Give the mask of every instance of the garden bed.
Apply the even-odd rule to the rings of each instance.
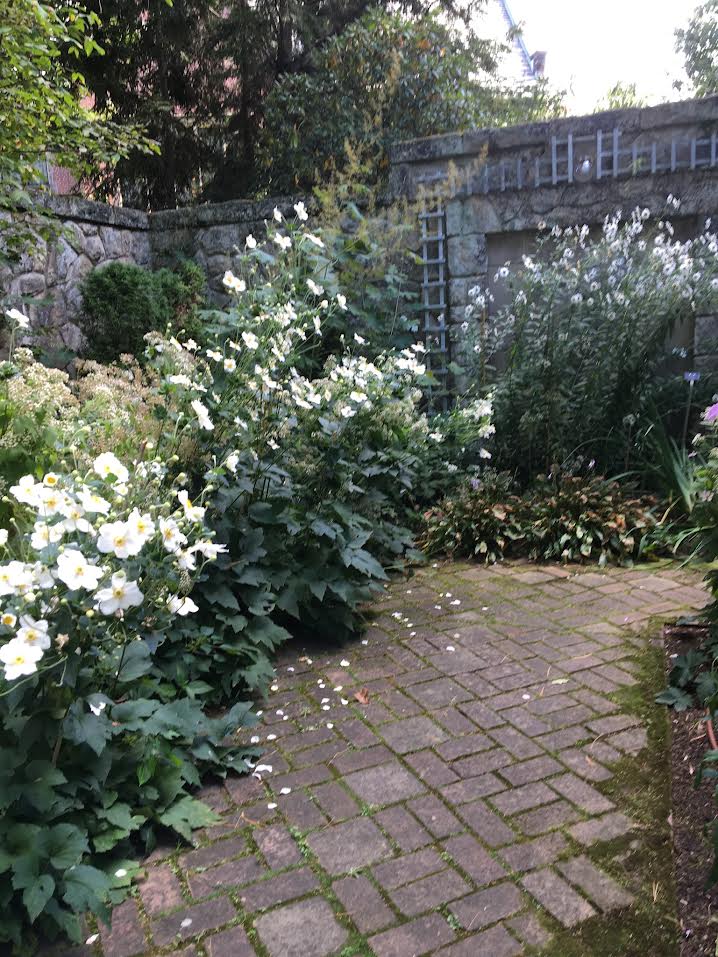
[[[710,746],[704,723],[703,709],[693,709],[683,712],[671,712],[672,821],[678,917],[682,935],[680,957],[703,957],[714,952],[718,926],[715,915],[718,908],[718,886],[707,890],[706,883],[713,861],[713,852],[710,841],[710,827],[716,816],[712,782],[706,781],[699,787],[695,787],[695,775],[705,752]],[[667,655],[684,653],[686,643],[674,638],[665,645]]]

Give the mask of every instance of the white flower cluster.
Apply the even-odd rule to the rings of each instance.
[[[80,650],[81,617],[90,622],[97,615],[122,623],[131,612],[138,612],[132,624],[136,635],[145,614],[170,616],[187,614],[198,607],[190,599],[171,592],[171,583],[197,568],[197,556],[210,561],[225,548],[208,539],[203,523],[205,509],[192,503],[184,489],[177,493],[177,504],[150,505],[158,493],[157,485],[135,485],[126,466],[108,451],[95,458],[92,471],[82,478],[48,472],[39,481],[27,474],[9,490],[17,502],[25,506],[33,521],[19,540],[10,541],[7,530],[0,531],[0,546],[12,545],[15,558],[0,564],[0,638],[10,638],[0,648],[6,681],[33,674],[47,651],[61,652],[72,639],[59,631],[59,619],[72,631],[75,650]],[[152,574],[146,576],[151,594],[145,594],[144,573],[152,565]],[[111,633],[112,627],[95,625],[102,637]],[[164,575],[157,574],[157,566],[163,565]],[[72,611],[68,626],[67,609]]]

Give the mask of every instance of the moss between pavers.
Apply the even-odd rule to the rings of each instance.
[[[650,642],[646,636],[635,659],[639,666],[636,685],[618,690],[612,697],[621,705],[624,712],[639,715],[648,734],[648,745],[636,758],[626,757],[612,767],[614,777],[598,786],[617,805],[617,809],[634,820],[638,826],[637,830],[619,839],[590,848],[576,848],[634,895],[636,901],[632,907],[591,919],[569,931],[549,919],[544,922],[555,936],[546,949],[526,952],[554,957],[677,957],[679,933],[669,817],[671,809],[670,786],[670,727],[666,709],[653,701],[665,683],[663,648]],[[657,634],[655,626],[648,634]]]

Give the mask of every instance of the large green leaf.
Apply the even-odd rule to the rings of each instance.
[[[42,911],[55,890],[55,880],[49,875],[41,874],[33,884],[24,890],[22,899],[27,911],[32,924]]]
[[[202,802],[190,797],[183,797],[175,803],[159,817],[160,822],[178,833],[187,840],[191,839],[192,830],[197,828],[210,826],[218,823],[219,817],[214,811]]]
[[[110,887],[110,881],[103,872],[89,865],[79,864],[66,871],[64,878],[65,887],[61,898],[77,913],[81,914],[87,911],[102,912],[102,905],[108,898]]]
[[[53,867],[59,870],[64,870],[81,861],[83,855],[89,850],[85,833],[77,826],[64,822],[55,825],[44,834],[44,849]]]

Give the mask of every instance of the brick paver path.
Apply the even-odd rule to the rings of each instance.
[[[651,616],[673,617],[706,601],[695,576],[677,568],[599,571],[523,565],[490,569],[450,564],[424,570],[414,579],[392,585],[366,638],[336,651],[288,650],[277,665],[276,680],[256,734],[266,751],[259,761],[259,778],[236,778],[202,793],[222,816],[222,823],[202,834],[196,849],[156,852],[137,898],[117,908],[112,931],[101,935],[104,957],[159,953],[197,957],[325,957],[332,955],[508,957],[550,945],[550,926],[571,927],[601,912],[632,907],[632,894],[589,860],[590,847],[631,831],[633,822],[601,792],[616,759],[640,752],[647,739],[635,716],[623,712],[612,694],[635,682],[635,655]],[[73,953],[97,954],[100,941]]]

